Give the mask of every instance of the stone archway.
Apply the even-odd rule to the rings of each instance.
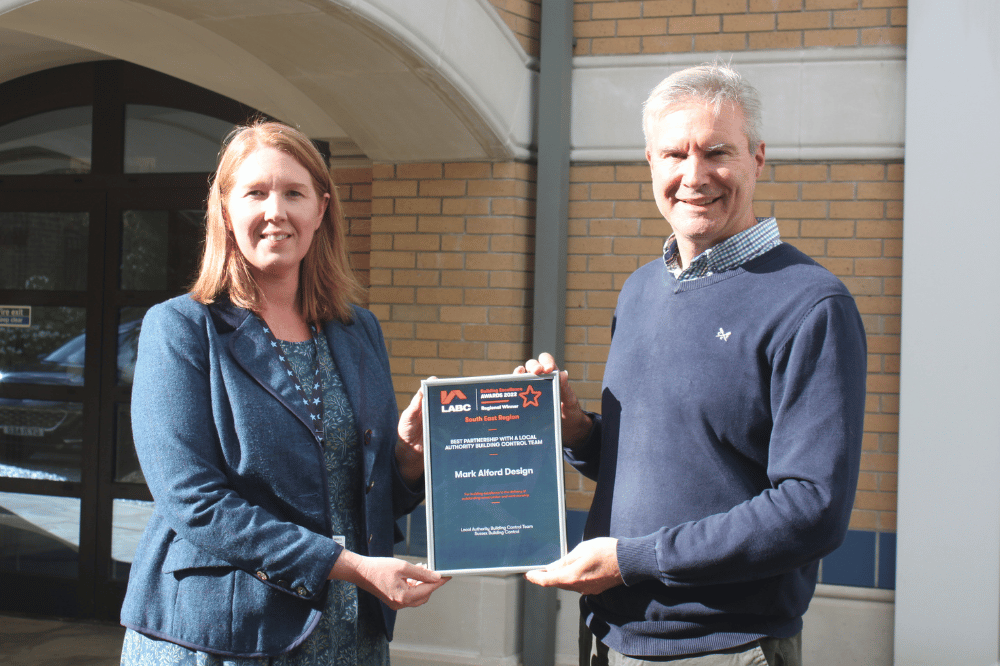
[[[0,0],[0,30],[5,38],[0,59],[11,72],[0,69],[0,81],[62,63],[114,58],[133,62],[217,92],[300,127],[311,136],[329,141],[334,156],[367,158],[385,162],[523,159],[529,156],[533,133],[534,64],[486,3],[429,0],[419,3],[394,3],[383,0],[272,0],[250,3],[208,3],[201,0],[47,0]]]

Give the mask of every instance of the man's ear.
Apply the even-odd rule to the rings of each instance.
[[[765,163],[765,143],[761,142],[758,147],[755,153],[754,157],[756,164],[756,177],[759,177],[762,171],[763,167]]]

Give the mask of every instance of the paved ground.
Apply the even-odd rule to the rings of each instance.
[[[118,666],[124,628],[112,624],[63,621],[4,615],[0,617],[0,664],[8,666]]]

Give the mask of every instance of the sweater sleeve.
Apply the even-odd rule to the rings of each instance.
[[[619,539],[617,550],[620,570],[626,585],[656,579],[669,586],[692,586],[749,581],[782,574],[819,559],[836,548],[846,535],[857,483],[863,429],[866,371],[866,343],[863,327],[853,299],[846,295],[827,297],[812,308],[772,360],[770,396],[773,426],[768,446],[767,475],[772,485],[757,496],[722,513],[656,531],[646,536]]]
[[[586,477],[593,480],[597,479],[600,466],[600,458],[602,431],[602,424],[601,415],[590,412],[586,412],[592,423],[590,432],[586,439],[578,446],[573,448],[564,447],[564,457],[571,466]]]
[[[232,414],[214,414],[209,364],[210,348],[201,322],[193,321],[166,303],[152,308],[143,320],[132,397],[132,422],[136,449],[158,512],[180,538],[170,548],[185,566],[232,566],[246,571],[279,591],[308,599],[320,592],[342,548],[329,538],[282,519],[237,493],[223,463],[220,441],[213,424],[230,420]]]

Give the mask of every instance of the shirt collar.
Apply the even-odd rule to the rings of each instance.
[[[678,281],[697,279],[735,268],[782,243],[775,218],[756,218],[757,224],[704,251],[693,259],[687,267],[681,270],[675,234],[671,235],[664,244],[663,256],[666,266]]]

